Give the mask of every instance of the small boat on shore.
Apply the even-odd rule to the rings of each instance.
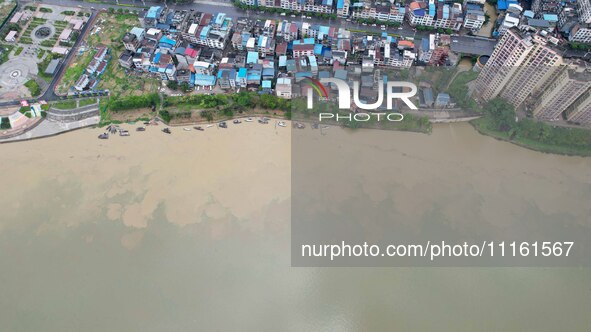
[[[98,138],[101,139],[108,139],[109,137],[109,133],[105,132],[105,133],[99,135]]]
[[[117,132],[118,128],[118,126],[114,125],[109,125],[107,128],[107,132],[112,133],[110,134],[115,134]]]
[[[186,127],[182,129],[185,131],[191,131],[191,128]]]
[[[268,124],[268,120],[264,119],[266,118],[262,118],[257,121],[261,124]]]
[[[305,125],[301,123],[296,123],[295,127],[298,129],[304,129],[305,127]]]
[[[162,133],[163,132],[167,134],[171,134],[171,132],[169,128],[166,128],[162,129]]]
[[[210,124],[205,127],[207,128],[213,127],[213,124]]]
[[[119,133],[120,136],[130,136],[129,132],[126,130],[120,130]]]
[[[237,119],[233,121],[234,124],[238,124],[243,123],[239,120]]]
[[[319,125],[318,123],[312,123],[312,128],[314,129],[318,129]]]
[[[281,127],[286,127],[287,126],[285,122],[281,121],[277,123],[279,124],[278,125]]]
[[[245,119],[245,122],[253,122],[253,119],[251,117],[247,117],[249,118]]]
[[[144,127],[139,127],[135,129],[137,130],[135,131],[141,132],[146,130],[146,128]]]
[[[193,128],[197,130],[200,131],[204,131],[204,130],[201,126],[197,126]]]
[[[226,122],[220,122],[218,125],[218,127],[223,128],[227,128],[227,126]]]

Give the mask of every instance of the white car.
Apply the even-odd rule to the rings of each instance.
[[[286,127],[287,126],[285,122],[281,121],[277,123],[279,124],[278,125],[282,127]]]

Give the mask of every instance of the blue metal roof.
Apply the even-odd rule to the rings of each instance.
[[[264,80],[262,83],[262,87],[265,88],[269,88],[269,90],[272,86],[271,81],[267,80]]]
[[[544,14],[543,17],[543,19],[551,22],[557,22],[558,20],[558,16],[555,14]]]
[[[338,9],[342,9],[344,6],[344,0],[337,0],[337,3],[336,8]]]
[[[205,26],[201,31],[200,35],[200,39],[206,39],[208,34],[210,30],[210,26]]]
[[[323,45],[321,44],[315,44],[314,50],[314,54],[317,55],[322,55],[322,53]]]
[[[535,14],[534,12],[530,10],[526,10],[523,15],[528,18],[534,18]]]
[[[304,38],[302,42],[302,40],[295,40],[293,41],[293,45],[308,44],[313,44],[315,43],[315,39],[313,38]]]
[[[507,10],[510,4],[517,4],[518,2],[514,0],[498,0],[497,4],[498,10]]]
[[[195,77],[195,85],[211,86],[215,85],[216,81],[216,77],[212,75],[196,74]]]
[[[247,55],[247,64],[254,64],[258,62],[258,52],[249,51]]]
[[[247,74],[247,69],[245,68],[239,68],[237,76],[237,78],[246,78]]]
[[[223,23],[226,16],[226,14],[224,13],[218,13],[215,20],[215,24],[219,25],[223,25],[221,24]]]
[[[166,37],[167,36],[163,36],[159,41],[160,44],[167,44],[173,46],[176,44],[176,41]]]
[[[146,15],[146,18],[155,19],[159,16],[162,9],[162,7],[158,6],[153,6],[151,7],[150,7]]]

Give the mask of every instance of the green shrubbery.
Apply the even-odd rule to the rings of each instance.
[[[556,127],[543,122],[527,118],[516,121],[516,114],[512,105],[500,98],[496,98],[487,103],[483,109],[485,116],[472,122],[475,127],[483,133],[499,138],[512,141],[517,144],[536,150],[545,152],[565,154],[591,155],[591,130],[587,130],[578,128]]]
[[[39,96],[41,94],[41,90],[39,84],[34,80],[29,80],[24,84],[29,90],[32,96],[35,97]]]
[[[136,96],[129,96],[117,98],[112,98],[109,103],[109,108],[114,111],[143,108],[150,107],[154,107],[160,103],[160,96],[156,93],[147,94]]]

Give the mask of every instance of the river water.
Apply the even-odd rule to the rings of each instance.
[[[85,129],[46,139],[0,145],[0,331],[348,331],[373,330],[420,331],[476,331],[480,330],[535,331],[587,331],[591,323],[591,268],[290,268],[290,131],[270,124],[245,123],[225,129],[209,128],[204,132],[184,131],[176,127],[171,135],[162,134],[159,127],[148,127],[148,131],[102,141],[96,139],[101,129]],[[538,206],[547,215],[567,210],[577,220],[590,220],[591,159],[542,154],[479,135],[468,124],[436,125],[432,135],[384,131],[384,138],[402,141],[400,162],[411,171],[404,179],[407,188],[423,180],[422,172],[436,166],[447,178],[424,193],[425,200],[438,200],[458,182],[461,190],[495,189],[488,207],[509,205],[510,210],[484,211],[486,215],[519,209],[515,196]],[[493,173],[498,180],[482,177]]]

